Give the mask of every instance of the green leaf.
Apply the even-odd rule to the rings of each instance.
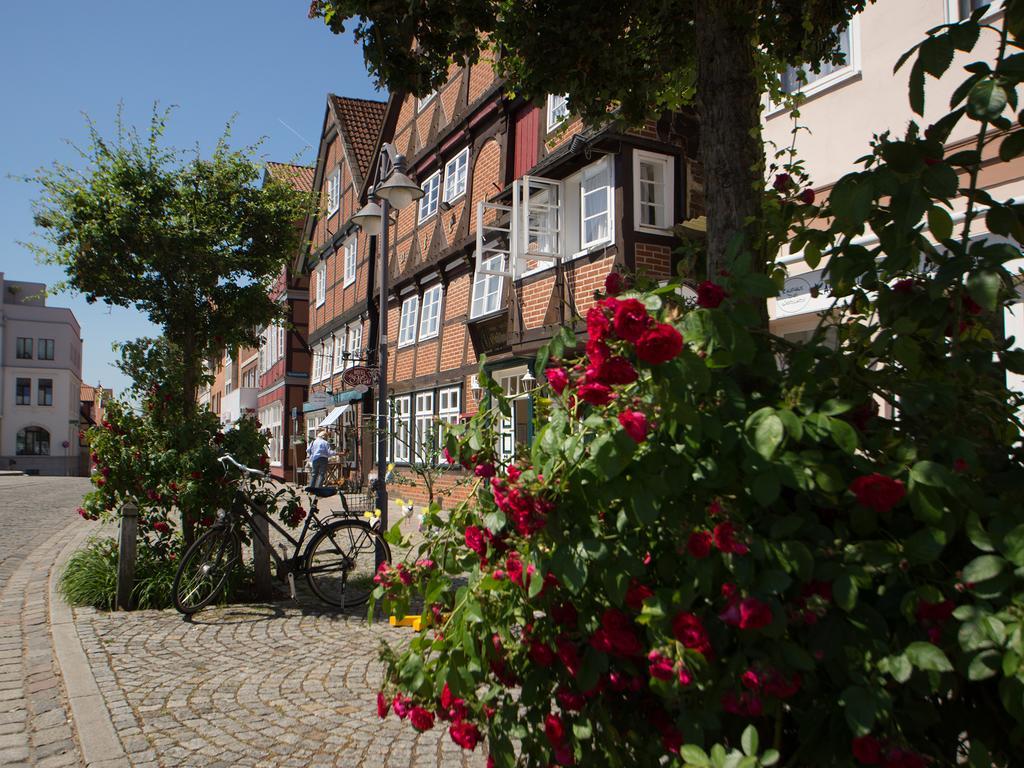
[[[698,746],[691,744],[684,744],[680,749],[680,755],[687,764],[701,768],[705,768],[711,764],[708,756],[703,749]]]
[[[905,683],[911,677],[913,666],[905,654],[900,655],[889,658],[889,671],[894,680],[900,683]]]
[[[840,449],[845,453],[852,455],[857,450],[858,444],[858,437],[855,429],[848,423],[840,419],[830,419],[829,424],[830,432],[833,440]]]
[[[842,691],[842,697],[847,723],[856,736],[862,736],[870,733],[875,721],[877,713],[877,704],[871,693],[866,689],[860,686],[851,686]]]
[[[760,409],[750,416],[746,424],[747,435],[756,450],[762,457],[769,459],[773,457],[785,438],[785,428],[782,421],[772,408],[768,407]]]
[[[912,109],[916,114],[923,116],[925,99],[925,71],[920,56],[915,62],[911,70],[909,80],[909,102]]]
[[[993,649],[984,650],[975,655],[968,666],[968,679],[972,681],[978,681],[988,679],[995,676],[1001,669],[1002,665],[1002,656],[1001,652]]]
[[[925,71],[936,78],[940,78],[946,71],[952,62],[954,54],[954,45],[948,35],[941,35],[927,38],[920,47],[919,58]]]
[[[969,92],[967,100],[967,114],[974,119],[980,121],[991,121],[998,117],[1003,112],[1008,100],[1008,93],[1000,82],[993,78],[985,78],[974,85]]]
[[[856,174],[848,174],[837,182],[829,198],[829,206],[837,221],[844,227],[854,227],[863,223],[870,214],[874,198],[872,184],[868,179]]]
[[[980,25],[974,22],[966,21],[950,27],[949,34],[951,41],[956,49],[965,52],[972,50],[978,39],[981,30]]]
[[[967,290],[972,299],[987,310],[992,311],[997,307],[999,293],[1002,283],[998,274],[986,271],[972,274],[967,280]]]
[[[850,613],[856,605],[858,594],[858,588],[856,583],[848,573],[842,573],[835,581],[833,585],[833,593],[836,604],[844,610]]]
[[[940,206],[936,205],[929,208],[927,216],[929,230],[934,238],[940,242],[950,238],[953,231],[953,222],[952,218],[947,210]]]
[[[595,439],[591,446],[591,457],[603,480],[610,480],[619,475],[630,462],[636,449],[636,443],[624,432],[620,430],[614,432],[602,434]]]
[[[779,594],[785,591],[792,583],[791,577],[783,571],[778,569],[770,569],[762,572],[757,581],[757,589],[762,592],[774,594]]]
[[[761,757],[760,761],[763,766],[769,767],[777,764],[780,758],[780,753],[774,749],[766,750]]]
[[[741,746],[744,753],[749,756],[753,756],[757,754],[759,745],[759,741],[757,729],[751,724],[746,727],[741,735]]]
[[[999,153],[1000,159],[1005,162],[1009,162],[1024,153],[1024,131],[1018,130],[1005,137],[1000,146]]]
[[[954,670],[952,666],[944,652],[934,645],[923,641],[910,643],[904,653],[907,658],[913,666],[924,671],[946,672]]]
[[[905,540],[904,552],[911,564],[916,565],[931,563],[937,560],[948,542],[948,538],[945,532],[939,528],[926,527],[916,532]]]
[[[1006,560],[996,555],[980,555],[965,566],[962,572],[962,581],[967,582],[982,582],[996,577],[1002,573],[1007,564]]]
[[[1024,566],[1024,523],[1015,527],[1003,536],[1003,541],[1000,550],[1014,565],[1020,566]]]
[[[943,465],[930,461],[919,461],[910,469],[910,477],[914,482],[929,486],[948,489],[950,480],[950,473]]]
[[[976,511],[972,510],[968,514],[965,525],[966,532],[971,542],[976,548],[986,552],[991,552],[995,551],[995,547],[990,536],[985,530]]]

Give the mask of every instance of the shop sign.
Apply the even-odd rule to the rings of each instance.
[[[827,310],[833,303],[830,284],[823,274],[824,270],[817,270],[787,278],[783,288],[776,300],[777,316],[790,316]]]
[[[354,366],[344,371],[342,375],[342,381],[346,386],[354,388],[360,386],[370,387],[376,385],[379,379],[379,369],[375,367],[363,366]]]

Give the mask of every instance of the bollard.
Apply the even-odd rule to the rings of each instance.
[[[137,550],[138,508],[133,503],[128,503],[122,508],[119,534],[117,582],[115,608],[119,610],[132,610],[131,600],[134,583],[134,578]]]
[[[254,585],[257,596],[261,599],[269,599],[272,595],[272,590],[269,552],[263,545],[259,537],[254,535],[253,540],[254,575]],[[253,515],[253,522],[259,533],[269,542],[269,525],[265,517],[261,515]]]

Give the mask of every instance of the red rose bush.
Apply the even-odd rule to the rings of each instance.
[[[765,238],[809,255],[831,252],[828,273],[837,302],[808,343],[796,345],[763,331],[756,299],[776,295],[783,276],[737,268],[700,284],[694,302],[679,287],[611,277],[575,327],[565,329],[537,355],[533,442],[508,463],[497,459],[498,423],[509,412],[500,387],[481,369],[485,397],[477,417],[448,431],[445,449],[474,475],[473,498],[447,516],[428,511],[420,558],[437,565],[405,567],[406,579],[383,575],[374,597],[395,613],[422,599],[425,630],[408,644],[382,650],[387,672],[377,711],[409,719],[418,730],[442,727],[463,750],[486,750],[491,766],[882,766],[1012,766],[1024,740],[1024,504],[1024,455],[1019,444],[1018,395],[1006,388],[1006,371],[1024,371],[1024,355],[990,329],[1016,296],[1008,263],[1020,255],[1016,246],[971,244],[971,216],[939,249],[921,234],[925,226],[941,233],[958,172],[941,157],[949,120],[924,132],[912,125],[904,138],[878,137],[862,170],[838,182],[820,210],[799,167],[786,168],[766,194]],[[1024,230],[1018,206],[987,199],[989,224],[1009,238]],[[1001,131],[976,100],[957,113]],[[998,82],[976,72],[974,81],[1002,88],[1017,69],[1000,69]],[[867,229],[885,236],[871,253],[861,243]],[[823,213],[816,227],[801,224]]]

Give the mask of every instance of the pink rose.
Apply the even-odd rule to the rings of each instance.
[[[569,382],[568,374],[564,368],[557,367],[546,369],[545,374],[547,380],[554,391],[558,394],[562,394]]]

